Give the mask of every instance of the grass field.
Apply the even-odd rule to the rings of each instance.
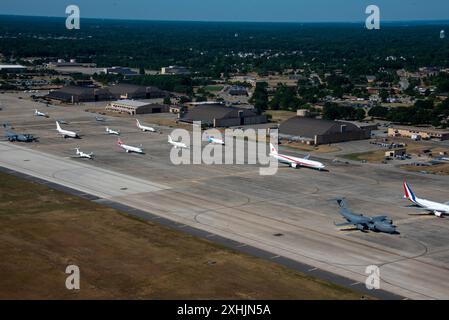
[[[211,92],[218,92],[222,90],[223,90],[224,86],[218,85],[209,85],[204,87],[204,90]]]
[[[113,209],[51,189],[45,186],[0,173],[0,283],[0,299],[220,299],[360,299],[360,294],[320,280],[314,279],[271,262],[235,252],[214,244],[159,225],[131,218]],[[65,289],[65,268],[71,264],[79,265],[81,277],[81,288],[78,292]]]

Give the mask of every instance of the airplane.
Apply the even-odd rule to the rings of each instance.
[[[15,132],[8,130],[7,130],[5,134],[5,138],[9,141],[12,142],[32,142],[37,141],[37,138],[30,134],[19,134]]]
[[[106,132],[107,134],[116,135],[120,135],[120,131],[116,131],[112,129],[111,129],[108,127],[106,127]]]
[[[96,116],[95,118],[97,122],[104,122],[107,120],[103,117]]]
[[[80,150],[79,148],[75,148],[76,152],[76,155],[80,158],[82,158],[93,159],[94,155],[92,152],[88,154],[81,151]]]
[[[181,149],[185,148],[183,149],[189,149],[189,145],[188,147],[185,143],[173,141],[172,137],[170,136],[168,136],[168,142],[175,147],[175,149],[179,148]]]
[[[34,113],[35,116],[39,116],[47,118],[49,117],[48,115],[44,113],[39,111],[36,109]]]
[[[419,210],[427,211],[433,214],[438,217],[442,217],[449,214],[449,202],[444,203],[440,203],[423,199],[416,197],[414,193],[410,187],[407,182],[404,181],[403,185],[405,194],[404,198],[409,200],[413,203],[411,207],[419,208]]]
[[[347,222],[338,224],[334,222],[337,227],[351,226],[352,224],[358,230],[365,232],[369,230],[376,232],[380,232],[392,234],[397,234],[396,227],[391,219],[386,216],[381,216],[369,217],[358,214],[353,212],[347,208],[346,202],[344,198],[337,198],[336,200],[340,208],[339,213],[345,218]]]
[[[136,119],[137,127],[143,131],[144,132],[148,131],[151,132],[156,132],[156,130],[154,128],[146,126],[141,125],[138,119]]]
[[[140,147],[136,147],[127,145],[123,143],[121,139],[118,139],[117,141],[117,145],[126,151],[126,153],[130,153],[132,152],[141,154],[145,154],[142,148]]]
[[[71,138],[75,138],[79,139],[81,137],[78,135],[79,134],[75,132],[62,129],[58,121],[56,121],[57,130],[59,134],[63,135],[64,138],[70,137]]]
[[[208,136],[208,142],[214,144],[226,145],[225,144],[225,142],[221,139],[216,138],[212,136]]]
[[[309,161],[310,155],[308,155],[303,158],[294,157],[281,154],[279,154],[275,147],[270,142],[270,156],[278,160],[279,162],[288,164],[293,168],[301,167],[306,167],[316,169],[320,171],[324,169],[325,169],[325,165],[319,162],[310,160]]]

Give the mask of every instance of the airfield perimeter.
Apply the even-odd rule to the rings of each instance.
[[[107,123],[96,122],[94,114],[84,112],[82,107],[50,107],[8,94],[0,94],[3,109],[0,113],[1,122],[10,122],[16,132],[32,133],[40,138],[40,142],[29,144],[0,142],[0,166],[63,185],[105,199],[120,203],[228,238],[238,242],[271,252],[275,262],[278,257],[286,257],[333,273],[354,279],[354,285],[366,282],[365,268],[370,265],[379,265],[381,273],[381,289],[413,299],[449,299],[449,221],[431,216],[409,216],[413,209],[402,208],[407,204],[402,198],[402,182],[405,176],[420,196],[442,202],[448,200],[449,181],[448,177],[408,173],[397,168],[366,164],[335,164],[328,160],[323,160],[330,172],[321,172],[305,169],[294,169],[281,165],[276,176],[259,176],[259,166],[241,165],[198,165],[176,166],[171,163],[169,157],[171,147],[166,140],[172,129],[162,127],[162,134],[142,133],[135,128],[134,119],[107,117]],[[336,204],[328,200],[337,196],[345,196],[352,210],[369,215],[389,215],[394,221],[401,235],[339,231],[334,225],[334,221],[342,222]],[[127,154],[115,145],[116,137],[105,135],[105,125],[122,132],[124,141],[132,145],[143,145],[147,155]],[[62,118],[70,123],[63,128],[70,130],[81,130],[82,140],[66,140],[56,135],[54,120]],[[95,152],[95,161],[73,158],[74,150],[78,145],[86,152]],[[50,115],[49,119],[32,116],[35,108]],[[142,116],[144,122],[151,124],[151,119]],[[295,154],[295,152],[281,148],[282,152]]]

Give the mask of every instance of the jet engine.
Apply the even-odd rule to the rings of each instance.
[[[444,216],[443,215],[443,213],[438,211],[434,211],[435,216],[440,217]]]

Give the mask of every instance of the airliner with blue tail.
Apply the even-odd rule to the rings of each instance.
[[[444,203],[440,203],[423,199],[417,198],[407,182],[403,183],[404,189],[404,194],[405,192],[404,198],[412,202],[413,206],[416,207],[433,214],[438,217],[443,217],[443,215],[449,215],[449,202]]]

